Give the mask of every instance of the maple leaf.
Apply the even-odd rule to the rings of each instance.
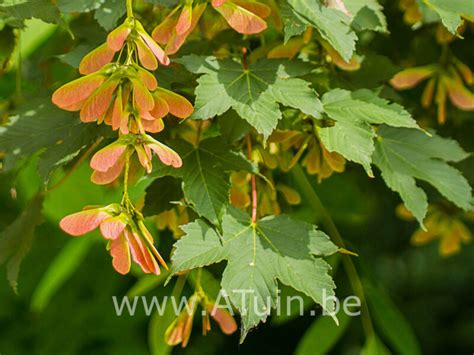
[[[316,28],[321,36],[326,40],[336,49],[346,62],[349,62],[355,49],[355,43],[358,37],[351,28],[350,23],[351,21],[349,17],[341,11],[323,6],[318,0],[287,0],[288,3],[297,15],[298,19],[303,21],[303,22]]]
[[[434,134],[431,137],[417,130],[405,129],[401,128],[397,129],[384,126],[379,128],[379,137],[373,159],[376,166],[381,170],[383,179],[390,188],[399,193],[405,205],[413,214],[422,226],[428,208],[427,197],[423,189],[417,186],[415,179],[421,179],[431,184],[445,197],[459,207],[465,210],[473,209],[471,187],[460,171],[451,166],[446,162],[458,162],[469,156],[455,141],[440,137]]]
[[[161,164],[160,167],[153,172],[153,176],[160,176],[169,175],[183,180],[183,191],[186,201],[195,208],[196,212],[201,216],[206,218],[213,223],[218,225],[229,199],[230,181],[230,171],[236,171],[243,170],[253,172],[257,172],[257,168],[241,154],[230,150],[230,147],[219,137],[204,140],[196,147],[185,141],[176,141],[172,146],[180,155],[183,160],[183,166],[179,169],[169,169]]]
[[[175,245],[176,249],[172,257],[172,273],[205,266],[225,260],[227,265],[222,277],[222,287],[242,316],[241,342],[249,330],[267,318],[271,309],[276,307],[278,287],[277,280],[309,296],[330,314],[334,312],[335,303],[331,301],[323,302],[323,294],[327,297],[334,295],[335,286],[329,272],[331,267],[320,257],[335,253],[338,249],[323,232],[319,231],[312,225],[292,219],[284,215],[266,217],[253,224],[248,215],[237,209],[229,208],[223,218],[222,228],[223,234],[219,235],[201,219],[181,227],[186,234]],[[246,297],[241,293],[246,292]]]
[[[324,95],[322,99],[324,111],[330,118],[336,121],[334,126],[319,129],[321,139],[328,150],[338,152],[347,159],[361,164],[367,172],[369,176],[373,176],[371,168],[372,156],[375,149],[374,140],[377,134],[371,124],[384,124],[397,127],[419,128],[416,123],[405,109],[399,105],[380,98],[370,90],[363,89],[352,92],[340,89],[334,89]]]
[[[456,34],[458,28],[462,23],[462,17],[465,17],[471,20],[474,18],[474,5],[471,1],[470,5],[469,3],[463,0],[425,0],[424,2],[439,15],[443,24],[452,34]]]
[[[321,105],[314,90],[309,87],[310,83],[294,77],[306,74],[310,69],[307,64],[300,62],[293,62],[278,60],[260,60],[250,65],[247,69],[239,63],[230,59],[218,60],[214,57],[201,57],[194,55],[189,55],[177,60],[193,73],[203,74],[198,80],[199,85],[196,89],[195,111],[192,118],[197,119],[206,119],[220,115],[232,108],[266,138],[273,132],[282,116],[279,106],[280,104],[301,110],[305,114],[318,117],[321,111]]]

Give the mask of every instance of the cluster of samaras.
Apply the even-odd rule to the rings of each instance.
[[[119,130],[120,136],[118,140],[97,153],[90,162],[94,172],[91,179],[96,183],[105,184],[114,181],[121,173],[129,156],[135,151],[140,162],[147,172],[151,171],[152,152],[154,152],[163,163],[175,167],[181,166],[181,159],[175,152],[145,133],[157,133],[164,129],[163,117],[170,113],[178,118],[186,118],[192,113],[193,107],[187,99],[173,92],[160,87],[154,75],[147,70],[156,70],[159,64],[168,65],[169,59],[163,50],[144,29],[141,23],[134,18],[127,18],[124,23],[110,33],[106,42],[85,56],[80,64],[79,71],[85,76],[64,85],[53,94],[52,101],[61,108],[70,111],[80,111],[80,117],[83,122],[93,122],[104,123],[111,126],[113,130]]]

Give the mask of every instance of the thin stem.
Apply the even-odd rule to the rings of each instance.
[[[128,181],[129,175],[130,157],[130,153],[128,149],[126,153],[125,164],[124,178],[123,185],[123,193],[122,204],[126,203],[129,199],[128,194]]]
[[[248,51],[247,48],[243,47],[242,50],[242,63],[244,70],[248,70],[248,63],[247,59],[248,55]]]
[[[203,288],[202,287],[202,268],[198,268],[196,277],[195,286],[195,292],[197,292],[198,293],[200,297],[205,297],[205,293]]]
[[[297,164],[291,172],[293,176],[315,210],[321,217],[321,222],[335,243],[344,249],[344,242],[334,222],[311,185],[299,164]],[[350,256],[342,254],[342,262],[348,276],[352,289],[361,301],[361,320],[364,331],[367,337],[373,336],[374,332],[373,326],[363,287],[355,266]]]
[[[257,206],[258,204],[257,195],[256,178],[254,174],[251,175],[252,201],[252,211],[251,216],[253,225],[254,224],[256,224],[257,220]],[[248,135],[247,136],[247,142],[248,156],[249,160],[252,160],[252,146],[250,134]]]
[[[308,136],[305,140],[303,144],[297,152],[293,157],[290,162],[287,168],[289,170],[291,170],[298,162],[304,152],[307,148],[312,137],[310,136]]]
[[[126,0],[126,4],[127,16],[128,18],[132,18],[133,16],[133,9],[132,0]]]
[[[21,30],[18,30],[17,35],[17,63],[16,78],[15,76],[16,82],[16,99],[19,103],[22,99],[22,66],[21,45]]]
[[[130,65],[133,61],[133,50],[131,46],[130,42],[127,42],[127,56],[126,60],[125,65]]]
[[[199,120],[198,123],[197,131],[196,136],[195,147],[198,147],[201,139],[203,124],[203,120]]]
[[[196,280],[196,285],[201,286],[202,272],[202,268],[198,268]]]

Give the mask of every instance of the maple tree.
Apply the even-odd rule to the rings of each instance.
[[[38,288],[37,307],[42,309],[91,247],[92,232],[98,228],[115,270],[123,276],[130,273],[139,279],[130,293],[150,290],[167,282],[173,284],[172,296],[188,295],[192,311],[173,315],[170,310],[150,320],[151,352],[158,354],[169,353],[174,345],[188,346],[198,305],[202,308],[202,332],[211,331],[211,316],[226,336],[236,332],[240,318],[240,343],[278,307],[280,287],[284,285],[292,295],[302,295],[334,319],[317,318],[297,347],[296,353],[328,352],[343,334],[349,322],[347,315],[337,313],[333,296],[337,295],[335,271],[341,263],[351,290],[361,301],[360,325],[364,333],[363,354],[385,354],[388,348],[401,353],[422,353],[409,325],[385,294],[359,274],[365,272],[356,263],[358,245],[347,241],[318,195],[317,183],[352,174],[369,183],[365,194],[376,194],[369,189],[373,180],[385,182],[385,194],[398,193],[398,216],[419,223],[411,241],[418,246],[440,238],[439,254],[449,256],[461,252],[461,246],[472,239],[467,225],[474,209],[468,168],[460,163],[469,158],[464,137],[461,144],[448,135],[461,136],[457,129],[474,109],[473,77],[466,48],[472,43],[474,7],[462,0],[397,1],[396,11],[403,13],[403,31],[421,31],[440,55],[429,61],[398,54],[391,59],[379,41],[398,40],[396,30],[390,30],[383,3],[376,0],[257,0],[104,0],[5,0],[0,2],[0,76],[16,75],[15,87],[8,97],[0,100],[0,167],[9,177],[14,198],[23,175],[34,176],[22,212],[4,228],[0,240],[0,263],[6,262],[8,280],[17,291],[20,265],[31,248],[36,228],[46,219],[54,221],[62,231],[74,237],[45,274]],[[66,43],[51,55],[41,93],[24,77],[22,40],[31,22],[47,26],[38,35],[43,42]],[[226,290],[238,317],[215,307],[219,289]],[[386,308],[400,329],[394,330],[380,310]],[[328,333],[327,343],[311,342],[320,331]],[[250,290],[253,297],[243,298],[231,290]],[[61,192],[78,195],[71,204]],[[396,332],[404,333],[404,342],[396,338]],[[337,198],[338,189],[327,190]]]

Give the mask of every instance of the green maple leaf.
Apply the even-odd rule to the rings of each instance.
[[[178,169],[167,167],[161,164],[153,173],[154,176],[159,176],[170,175],[182,179],[184,196],[187,202],[194,207],[196,211],[200,216],[204,217],[214,224],[218,224],[228,203],[230,184],[230,171],[237,171],[244,170],[253,172],[257,172],[257,168],[241,154],[230,150],[230,148],[220,137],[215,137],[204,140],[196,147],[185,141],[175,141],[172,146],[183,159],[183,166]]]
[[[242,316],[242,325],[241,340],[243,341],[248,331],[267,318],[271,309],[276,306],[278,285],[277,280],[309,296],[317,303],[322,305],[329,314],[334,313],[335,305],[333,301],[323,304],[323,295],[334,295],[335,286],[329,273],[330,267],[323,259],[315,256],[323,256],[335,253],[338,249],[323,232],[317,231],[315,227],[304,222],[294,220],[284,215],[266,217],[253,224],[247,214],[235,209],[229,209],[223,218],[222,228],[223,232],[221,236],[200,219],[182,227],[186,234],[175,245],[175,249],[172,259],[172,273],[205,266],[225,260],[227,265],[222,277],[222,287]],[[242,290],[246,290],[247,297],[243,297]]]
[[[387,32],[387,24],[385,15],[383,13],[383,6],[379,4],[377,0],[352,0],[350,1],[346,1],[345,4],[349,12],[354,15],[352,22],[352,26],[357,30],[371,30],[381,32]]]
[[[17,292],[18,281],[18,277],[23,259],[29,252],[33,243],[35,228],[42,223],[42,208],[44,197],[42,194],[36,194],[31,200],[17,219],[4,229],[0,234],[0,266],[6,261],[7,274],[7,278],[15,292]]]
[[[380,127],[379,132],[380,137],[377,141],[376,148],[373,158],[376,165],[381,170],[383,179],[390,188],[399,193],[406,206],[422,225],[428,206],[426,193],[416,185],[415,179],[423,180],[431,184],[445,197],[459,207],[465,210],[471,210],[473,206],[471,188],[466,180],[458,170],[447,164],[447,162],[458,162],[469,156],[455,141],[434,135],[430,137],[420,131],[407,129],[396,129],[388,127]]]
[[[61,21],[59,10],[52,1],[44,0],[25,0],[21,1],[17,0],[7,0],[3,1],[0,1],[0,18],[2,15],[11,16],[16,19],[22,20],[34,18],[38,18],[49,23],[60,23]]]
[[[291,37],[301,35],[305,31],[306,27],[306,21],[303,19],[295,12],[292,9],[287,3],[281,1],[280,10],[282,19],[284,26],[284,42],[286,43]]]
[[[317,117],[321,111],[321,106],[315,92],[309,87],[310,83],[294,77],[308,73],[310,69],[305,63],[263,59],[252,64],[246,69],[241,64],[230,59],[218,60],[213,57],[202,57],[191,55],[177,60],[193,73],[203,74],[198,80],[199,85],[196,89],[195,112],[192,117],[196,119],[206,119],[220,115],[232,108],[245,120],[266,138],[273,132],[282,116],[279,105],[280,104],[301,110],[305,114]]]
[[[332,45],[346,61],[350,60],[355,49],[355,45],[357,38],[350,25],[350,18],[340,11],[335,9],[326,7],[321,4],[319,0],[287,0],[288,3],[299,16],[299,18],[305,20],[306,24],[310,25],[316,28],[321,36]]]
[[[376,133],[371,124],[384,124],[397,127],[419,128],[409,113],[399,105],[380,98],[371,91],[363,89],[352,92],[340,89],[334,89],[324,95],[322,99],[324,111],[330,118],[336,121],[333,127],[326,127],[319,130],[321,140],[329,151],[336,151],[347,159],[361,164],[370,176],[373,176],[371,168],[372,156],[375,149],[374,140]]]
[[[58,0],[57,5],[62,12],[68,13],[83,12],[87,13],[95,10],[94,17],[103,28],[108,31],[112,30],[116,25],[118,20],[125,14],[126,10],[125,1],[117,0]]]
[[[443,24],[451,33],[456,34],[459,26],[461,25],[462,21],[461,17],[464,16],[470,18],[474,18],[474,2],[470,1],[460,0],[424,0],[425,4],[436,12],[440,17]]]
[[[48,102],[39,99],[34,100],[10,117],[11,122],[8,126],[0,127],[0,150],[6,152],[5,169],[10,169],[21,159],[39,153],[38,170],[42,178],[47,182],[52,171],[56,168],[69,162],[75,157],[86,147],[90,145],[107,130],[97,128],[92,125],[84,125],[76,115],[59,109]]]

